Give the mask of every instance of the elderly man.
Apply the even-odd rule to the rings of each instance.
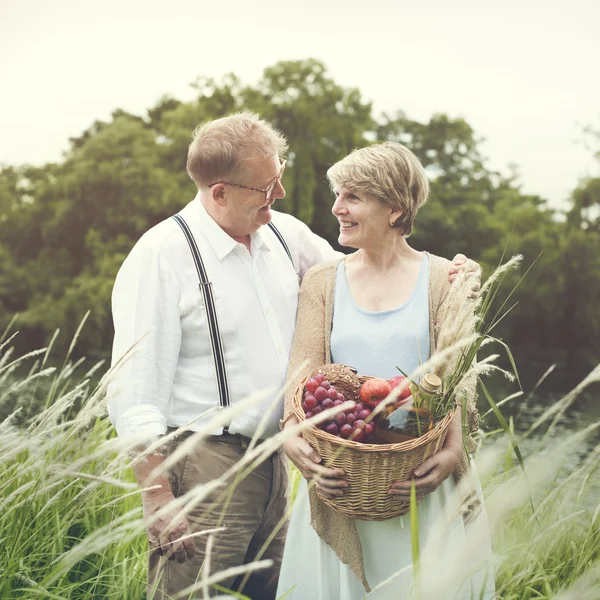
[[[274,201],[286,195],[281,181],[285,166],[286,141],[278,131],[254,114],[243,113],[206,123],[195,131],[188,155],[187,171],[199,189],[196,197],[175,216],[153,227],[137,242],[118,273],[112,297],[115,330],[113,365],[142,337],[138,350],[125,361],[109,391],[109,414],[120,436],[156,437],[191,423],[190,432],[204,427],[218,407],[234,406],[253,392],[283,387],[294,330],[300,280],[310,267],[336,255],[331,246],[294,217],[271,210]],[[216,480],[242,457],[262,418],[274,401],[279,403],[260,434],[263,439],[279,431],[282,402],[268,397],[262,404],[236,414],[225,427],[219,428],[163,475],[150,477],[160,467],[165,454],[152,454],[133,468],[140,485],[153,488],[141,494],[151,551],[149,562],[149,597],[164,599],[199,582],[206,552],[206,536],[185,537],[222,523],[226,528],[216,534],[210,555],[210,573],[251,562],[285,514],[288,482],[282,452],[276,452],[236,485],[223,516],[222,489],[213,492],[185,518],[177,516],[177,498],[202,483]],[[274,599],[286,528],[280,529],[261,558],[273,559],[273,568],[254,572],[243,592],[255,599]],[[172,510],[158,520],[153,516],[171,502]],[[184,434],[167,446],[170,454],[185,438]],[[449,276],[466,261],[460,254]],[[222,583],[225,588],[235,586],[233,578]]]

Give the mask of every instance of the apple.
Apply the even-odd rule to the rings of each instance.
[[[397,400],[403,400],[408,399],[411,395],[410,384],[410,380],[406,377],[401,375],[388,380],[392,390],[398,387],[405,387],[400,393]]]
[[[363,404],[370,408],[376,407],[382,400],[386,398],[392,389],[390,384],[387,380],[379,378],[368,379],[361,387],[360,392],[360,399]]]

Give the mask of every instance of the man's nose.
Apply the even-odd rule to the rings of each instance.
[[[283,199],[286,195],[286,191],[281,181],[279,180],[272,194],[273,198],[278,199]]]

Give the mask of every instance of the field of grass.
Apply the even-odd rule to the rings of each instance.
[[[10,416],[0,423],[0,599],[36,598],[75,599],[107,598],[139,600],[145,598],[147,547],[141,511],[140,493],[105,413],[104,382],[93,388],[94,369],[85,374],[84,364],[73,365],[67,357],[62,368],[52,371],[46,368],[48,350],[15,360],[6,341],[0,349],[0,409]],[[600,599],[600,473],[600,447],[588,444],[599,423],[590,423],[588,429],[560,438],[553,437],[553,426],[571,401],[569,396],[552,406],[535,426],[536,448],[527,455],[525,476],[520,469],[505,433],[490,436],[476,462],[484,486],[496,560],[496,585],[499,599],[596,600]],[[27,376],[15,378],[16,372],[28,363]],[[600,377],[594,373],[581,387]],[[292,481],[297,483],[298,472],[292,474]]]

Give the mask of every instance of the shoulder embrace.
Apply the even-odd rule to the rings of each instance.
[[[315,287],[326,286],[328,282],[332,281],[335,276],[337,266],[343,258],[337,258],[328,260],[312,267],[307,271],[302,280],[302,287],[305,288],[308,286]]]

